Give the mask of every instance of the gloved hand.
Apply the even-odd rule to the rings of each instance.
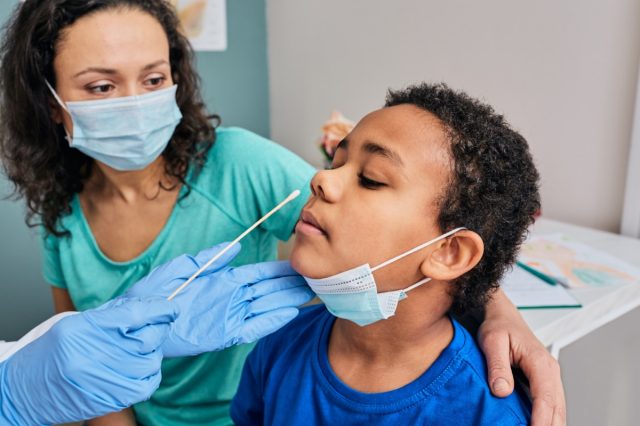
[[[4,421],[17,425],[36,425],[58,423],[87,419],[123,409],[150,397],[160,383],[162,351],[157,348],[165,339],[171,323],[177,316],[178,307],[175,303],[160,299],[119,298],[97,308],[63,318],[46,333],[20,350],[0,365],[0,424]]]
[[[311,300],[315,296],[304,280],[293,270],[288,262],[268,262],[238,267],[225,266],[240,252],[240,245],[236,244],[173,299],[180,307],[180,316],[173,324],[167,340],[161,346],[165,357],[187,356],[223,349],[233,345],[252,342],[277,330],[297,316],[299,306]],[[230,243],[223,243],[202,251],[194,257],[183,255],[157,268],[128,291],[127,296],[145,297],[151,295],[167,297],[204,264]]]

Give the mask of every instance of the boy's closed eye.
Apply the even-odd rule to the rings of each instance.
[[[358,180],[358,184],[362,187],[368,189],[378,189],[382,187],[389,186],[385,183],[377,180],[373,178],[367,176],[363,170],[357,174]],[[344,160],[342,161],[337,160],[338,155],[335,156],[331,168],[333,170],[340,168],[344,164]]]
[[[347,157],[348,140],[345,137],[338,145],[335,152],[331,167],[332,170],[338,169],[346,163]],[[388,186],[388,184],[370,176],[366,171],[361,171],[357,174],[359,187],[360,186],[367,189],[377,189]],[[374,153],[378,155],[378,152]],[[366,148],[365,148],[367,150],[371,150]]]
[[[379,188],[387,186],[387,184],[371,179],[367,177],[362,172],[358,174],[359,184],[361,186],[367,189],[379,189]]]

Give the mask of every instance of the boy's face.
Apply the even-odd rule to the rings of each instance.
[[[440,230],[437,224],[439,201],[448,182],[450,163],[446,137],[439,120],[431,114],[412,105],[400,105],[375,111],[364,117],[339,146],[334,157],[332,169],[318,172],[311,183],[313,193],[304,208],[296,228],[296,239],[291,256],[291,263],[300,274],[313,278],[327,277],[365,263],[373,266],[440,235]],[[379,291],[394,290],[413,283],[422,277],[419,271],[421,261],[432,246],[375,272]]]

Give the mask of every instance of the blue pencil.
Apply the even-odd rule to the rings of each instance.
[[[545,282],[549,284],[554,286],[559,283],[564,284],[554,277],[548,275],[520,261],[516,261],[517,266],[518,266]]]

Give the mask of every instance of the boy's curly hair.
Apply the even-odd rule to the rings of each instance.
[[[496,113],[492,107],[470,97],[465,93],[453,90],[445,84],[429,84],[423,83],[400,90],[388,92],[385,107],[406,104],[411,104],[436,116],[441,122],[448,137],[451,162],[450,180],[439,201],[440,211],[438,221],[441,231],[445,232],[459,226],[464,226],[481,236],[485,248],[483,257],[475,268],[454,281],[452,288],[453,304],[452,309],[453,313],[461,313],[484,305],[492,291],[496,289],[503,274],[515,261],[518,250],[526,235],[527,228],[533,223],[535,213],[540,210],[539,176],[524,138],[510,127],[502,115]]]

